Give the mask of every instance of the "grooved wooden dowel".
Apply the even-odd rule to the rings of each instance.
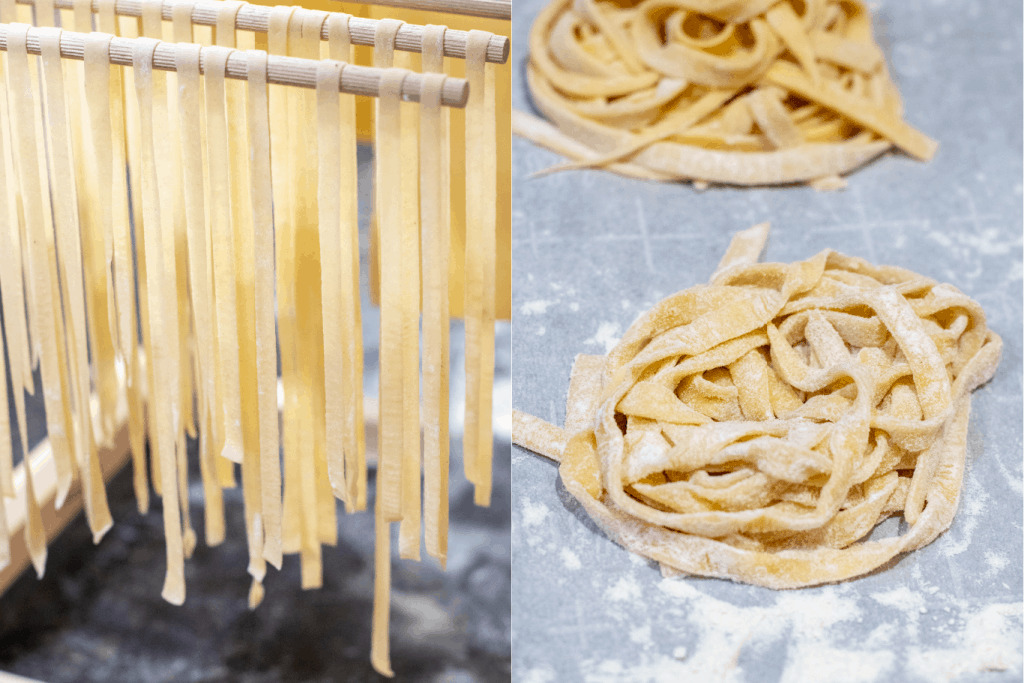
[[[268,30],[272,8],[259,5],[245,4],[238,10],[235,23],[236,29],[264,32]],[[424,26],[405,23],[399,30],[395,39],[395,49],[411,52],[421,52]],[[374,46],[374,32],[379,20],[351,17],[349,24],[352,44]],[[216,19],[221,3],[216,0],[198,0],[194,5],[191,17],[193,24],[212,26],[216,24]],[[444,56],[465,59],[468,32],[449,28],[444,35]],[[505,63],[509,55],[509,40],[506,36],[493,35],[488,46],[486,60],[493,63]],[[401,0],[376,3],[384,5],[422,9],[437,5],[437,11],[449,11],[440,8],[446,0],[415,0],[408,2]],[[115,4],[116,13],[123,16],[141,16],[143,0],[117,0]],[[508,3],[492,0],[452,0],[452,5],[477,5],[504,4],[506,8],[510,7]],[[162,5],[162,18],[171,21],[173,8],[178,3],[174,0],[163,0]],[[54,4],[57,9],[73,9],[73,0],[55,0]],[[327,39],[329,32],[325,23],[321,30],[321,39]],[[16,0],[19,4],[34,5],[36,0]],[[93,12],[99,11],[94,1],[91,6]],[[295,12],[313,11],[300,8]]]
[[[269,55],[266,76],[269,83],[309,88],[315,88],[318,61],[283,56]],[[339,82],[339,90],[344,93],[376,97],[379,93],[379,81],[385,70],[349,64],[343,68]],[[468,99],[468,82],[464,79],[446,77],[442,90],[441,103],[446,107],[464,108]],[[83,61],[86,34],[67,31],[62,31],[60,43],[61,57]],[[109,49],[110,64],[132,66],[133,45],[140,39],[112,37]],[[174,44],[161,42],[154,49],[153,68],[168,71],[176,71]],[[404,101],[419,101],[423,75],[409,71],[403,81],[401,94]],[[226,77],[245,80],[248,72],[245,54],[240,50],[230,56],[226,66]],[[29,28],[27,39],[28,53],[40,55],[39,28]],[[7,51],[9,25],[0,24],[0,50]],[[205,53],[207,48],[203,48],[200,61],[200,71],[205,72]]]
[[[511,20],[511,0],[371,0],[369,4],[375,5],[462,15],[503,20]]]

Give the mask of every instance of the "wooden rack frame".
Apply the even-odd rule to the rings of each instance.
[[[269,54],[267,66],[267,83],[315,89],[318,61]],[[379,93],[379,84],[385,69],[348,64],[342,69],[339,81],[339,91],[343,93],[376,97]],[[468,80],[446,76],[442,87],[441,102],[445,107],[464,108],[468,100]],[[60,41],[60,52],[62,58],[84,60],[86,34],[62,30]],[[114,37],[110,40],[109,57],[111,64],[133,66],[133,46],[138,39]],[[174,44],[161,42],[154,49],[153,68],[166,71],[176,71]],[[232,79],[247,80],[248,73],[245,50],[238,50],[227,59],[225,76]],[[409,71],[403,80],[401,94],[403,100],[419,102],[424,75]],[[30,54],[41,55],[39,28],[29,27],[27,38],[27,49]],[[0,50],[7,51],[10,25],[0,23]],[[205,72],[205,46],[200,53],[200,73]]]
[[[274,8],[246,3],[239,10],[235,19],[235,29],[260,32],[269,31],[269,18]],[[379,20],[351,17],[349,23],[351,42],[356,45],[374,46],[374,37]],[[410,52],[421,52],[424,27],[413,24],[404,24],[398,31],[395,40],[395,49]],[[193,24],[215,26],[222,3],[217,0],[198,0],[193,5],[191,19]],[[449,28],[445,33],[444,44],[444,54],[448,57],[465,59],[468,32]],[[504,64],[508,60],[510,48],[509,40],[507,36],[493,35],[488,46],[486,60],[491,63]],[[144,0],[115,0],[115,13],[121,16],[141,17]],[[162,5],[162,19],[170,21],[173,17],[173,8],[180,3],[175,0],[163,0]],[[54,5],[57,9],[74,9],[74,0],[55,0]],[[323,40],[329,38],[326,22],[320,33]],[[18,4],[35,5],[35,0],[15,0]],[[99,11],[95,1],[89,3],[94,14]],[[439,0],[429,0],[438,4],[444,4]],[[394,6],[407,6],[396,2]],[[480,0],[468,0],[472,3]]]

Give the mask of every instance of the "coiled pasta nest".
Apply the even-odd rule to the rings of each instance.
[[[899,94],[887,71],[884,56],[872,38],[870,12],[857,0],[557,0],[542,11],[531,28],[527,80],[534,104],[556,128],[517,111],[514,121],[516,132],[573,158],[572,166],[605,167],[623,174],[663,180],[694,180],[743,185],[776,184],[837,178],[894,146],[917,158],[930,159],[937,144],[904,122]]]
[[[567,489],[610,536],[634,552],[659,561],[665,570],[730,579],[773,588],[791,588],[843,580],[870,572],[900,554],[926,545],[949,527],[957,507],[964,468],[971,392],[993,375],[1001,353],[1001,338],[987,327],[981,306],[953,287],[897,267],[876,266],[829,250],[795,264],[754,263],[768,230],[765,225],[739,234],[711,283],[674,294],[637,320],[607,357],[579,356],[574,370],[565,430],[516,413],[513,434],[515,442],[560,460],[560,474]],[[879,522],[901,514],[909,527],[905,534],[876,540],[863,540]]]

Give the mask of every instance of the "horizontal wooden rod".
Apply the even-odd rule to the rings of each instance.
[[[267,66],[267,83],[308,88],[316,87],[317,61],[283,56],[269,55]],[[376,97],[379,93],[379,83],[385,69],[346,64],[339,79],[339,91],[343,93]],[[465,108],[468,98],[468,82],[464,79],[446,77],[442,87],[441,102],[446,107]],[[83,61],[84,57],[86,34],[62,30],[60,42],[61,57]],[[133,46],[138,39],[113,37],[110,42],[109,60],[112,65],[132,66]],[[154,50],[153,68],[166,71],[176,71],[175,44],[160,42]],[[225,74],[228,78],[246,80],[248,73],[245,51],[239,50],[228,56]],[[419,102],[423,75],[409,71],[403,80],[401,95],[403,100]],[[41,51],[38,28],[28,28],[27,49],[30,54],[39,55]],[[7,51],[9,25],[0,23],[0,50]],[[205,73],[205,55],[208,48],[203,47],[200,56],[200,72]]]
[[[511,20],[511,0],[370,0],[369,4],[374,5],[416,10],[471,16],[503,20]]]
[[[235,25],[237,29],[259,32],[268,32],[272,7],[245,3],[236,14]],[[348,20],[352,44],[373,46],[375,31],[380,20],[352,17]],[[421,52],[424,26],[405,23],[398,31],[395,40],[396,49],[409,52]],[[214,26],[222,3],[218,0],[199,0],[194,3],[191,18],[193,24]],[[444,55],[465,60],[468,31],[449,29],[445,32]],[[506,36],[492,35],[488,46],[486,58],[488,62],[504,64],[509,56],[509,40]],[[115,11],[118,15],[140,17],[145,0],[115,0]],[[163,0],[161,11],[164,20],[171,20],[177,0]],[[55,0],[54,4],[57,9],[73,9],[75,0]],[[326,21],[321,30],[321,38],[325,40],[329,37]],[[416,0],[425,4],[441,4],[442,0]],[[34,5],[36,0],[16,0],[19,4]],[[91,4],[92,12],[99,12],[95,0]],[[462,2],[479,3],[481,0],[456,0]],[[296,14],[303,11],[316,12],[298,7]],[[396,1],[394,6],[405,6]]]

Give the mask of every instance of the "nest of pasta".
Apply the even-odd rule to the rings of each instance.
[[[757,185],[832,180],[856,168],[894,146],[919,159],[931,159],[937,144],[904,122],[900,96],[887,71],[884,56],[872,37],[870,12],[857,0],[557,0],[542,11],[531,28],[527,81],[535,105],[557,129],[518,111],[514,119],[516,132],[575,160],[565,167],[604,167],[626,175],[662,180],[690,180],[742,185]]]
[[[513,440],[561,461],[560,474],[566,487],[610,536],[632,551],[660,562],[665,571],[731,579],[773,588],[793,588],[843,580],[870,572],[902,553],[927,545],[949,527],[957,507],[965,462],[970,393],[995,373],[1002,340],[987,327],[981,306],[953,287],[900,268],[879,266],[829,250],[793,264],[755,263],[768,229],[763,225],[738,235],[711,283],[674,294],[637,320],[607,357],[579,355],[574,369],[565,429],[561,430],[529,416],[515,414]],[[901,514],[908,526],[902,535],[863,541],[881,521]]]

